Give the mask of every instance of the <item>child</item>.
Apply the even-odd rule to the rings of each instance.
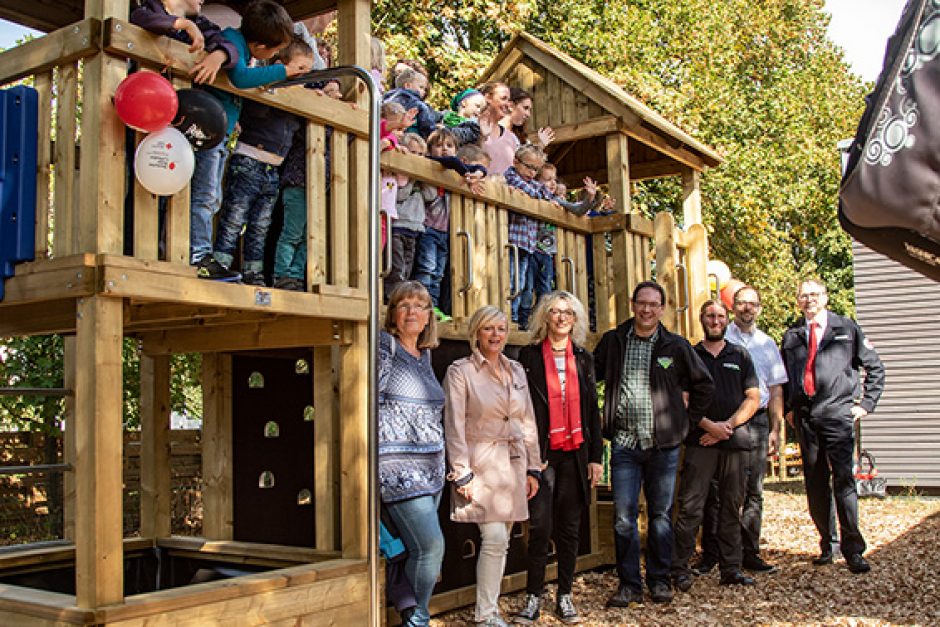
[[[370,53],[371,68],[370,72],[375,80],[379,97],[383,97],[385,90],[385,86],[384,75],[386,71],[386,59],[385,50],[381,40],[374,36],[371,38]]]
[[[381,109],[380,133],[381,143],[381,149],[383,152],[389,150],[399,148],[399,135],[414,122],[414,118],[416,113],[416,109],[406,110],[400,103],[393,101],[383,102]]]
[[[399,145],[398,134],[409,125],[408,122],[414,118],[399,102],[384,102],[381,109],[381,122],[380,126],[381,148],[383,152],[394,149],[404,151]],[[381,227],[381,246],[384,251],[388,238],[387,218],[395,219],[398,217],[397,210],[397,199],[398,187],[407,183],[409,178],[382,170],[380,188],[380,213],[385,215],[380,219]]]
[[[261,86],[303,73],[309,61],[300,55],[288,65],[278,64],[262,67],[249,67],[253,58],[261,60],[271,59],[292,40],[293,22],[284,8],[272,0],[255,0],[245,9],[240,29],[226,28],[222,34],[235,48],[238,56],[237,63],[226,73],[235,87],[242,89]],[[212,217],[218,212],[222,196],[222,177],[228,152],[226,141],[216,147],[196,153],[194,174],[191,183],[191,212],[190,247],[191,263],[197,266],[197,275],[201,278],[229,281],[239,281],[240,274],[230,270],[216,260],[212,253]],[[210,88],[210,92],[221,101],[226,114],[227,123],[226,136],[231,135],[239,118],[241,107],[241,96]]]
[[[442,123],[447,127],[453,129],[458,138],[460,145],[481,143],[482,135],[478,119],[479,114],[486,108],[486,100],[484,95],[476,89],[466,89],[451,100],[451,109],[443,113]]]
[[[282,192],[282,202],[284,213],[283,226],[275,248],[275,263],[273,271],[273,288],[304,292],[305,286],[304,279],[306,267],[307,252],[306,239],[307,214],[306,179],[306,127],[302,123],[299,129],[295,132],[291,146],[282,166],[281,176]],[[331,80],[313,92],[337,99],[342,97],[337,80]],[[330,153],[328,148],[325,154],[325,178],[328,192],[330,177]],[[332,128],[326,127],[326,145],[329,146]]]
[[[441,290],[449,255],[450,193],[441,188],[425,185],[422,192],[425,203],[425,229],[416,242],[414,279],[422,283],[428,290],[438,318],[444,321],[449,319],[450,304],[449,294]],[[472,189],[480,184],[481,179],[485,176],[488,159],[482,151],[474,151],[474,146],[464,146],[461,153],[468,161],[461,161],[457,156],[457,140],[451,129],[441,128],[432,133],[428,140],[428,151],[431,158],[463,175]]]
[[[242,116],[242,130],[228,166],[222,210],[220,216],[213,255],[216,261],[226,268],[231,266],[240,233],[245,229],[242,266],[242,281],[249,285],[264,286],[263,264],[265,243],[274,205],[277,199],[280,179],[278,168],[282,164],[301,121],[296,115],[250,101],[245,104]],[[303,39],[295,36],[279,56],[279,62],[308,71],[314,61],[313,51]]]
[[[414,263],[416,242],[420,234],[424,232],[425,206],[422,192],[423,184],[407,178],[397,189],[396,208],[397,218],[393,221],[390,245],[392,249],[392,265],[389,273],[384,280],[384,293],[389,295],[400,282],[408,280],[411,276]],[[426,142],[417,133],[408,133],[401,139],[401,148],[423,156],[427,149]]]
[[[395,80],[395,88],[386,93],[384,98],[385,102],[397,102],[403,106],[405,110],[416,109],[416,115],[414,125],[407,130],[416,130],[423,137],[428,138],[441,118],[439,114],[435,111],[424,101],[428,87],[428,80],[426,76],[413,69],[409,68],[400,73]]]

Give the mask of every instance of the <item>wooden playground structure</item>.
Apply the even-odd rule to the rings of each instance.
[[[47,12],[25,1],[4,3],[0,16],[51,31],[41,38],[0,54],[0,88],[28,78],[40,95],[34,260],[17,264],[0,303],[0,337],[61,333],[66,337],[65,389],[68,425],[64,433],[64,538],[52,546],[25,545],[0,553],[0,623],[37,625],[236,624],[364,624],[380,620],[380,589],[369,574],[380,558],[370,540],[369,371],[371,309],[369,171],[370,126],[366,110],[294,89],[238,91],[220,77],[215,86],[304,117],[308,142],[307,292],[302,293],[201,280],[189,264],[189,187],[169,199],[162,247],[156,198],[129,177],[124,127],[110,100],[133,59],[143,68],[169,72],[175,87],[189,87],[186,71],[194,61],[185,46],[128,24],[129,0],[69,0]],[[551,125],[557,132],[548,156],[573,188],[587,174],[597,179],[618,202],[615,216],[581,218],[490,181],[483,195],[472,195],[458,176],[421,157],[395,153],[382,155],[382,167],[450,190],[453,321],[443,325],[442,337],[464,340],[468,316],[485,303],[509,310],[508,212],[529,215],[558,226],[557,285],[588,303],[591,284],[597,335],[629,317],[629,294],[638,282],[654,276],[667,290],[664,324],[694,340],[700,335],[695,313],[708,296],[706,231],[701,222],[700,172],[721,162],[718,155],[585,66],[526,34],[518,34],[483,75],[531,90],[536,126]],[[170,535],[170,355],[202,353],[203,415],[202,425],[203,538]],[[122,341],[136,338],[141,353],[140,537],[122,535]],[[340,64],[369,67],[370,3],[364,0],[329,2],[295,0],[282,3],[298,19],[333,8],[337,11]],[[649,219],[631,210],[631,184],[637,180],[678,175],[682,181],[682,229],[668,212]],[[581,569],[606,564],[595,507],[590,508],[590,541],[579,561]],[[462,585],[436,595],[433,612],[472,602],[473,586]],[[301,469],[258,471],[245,447],[266,463],[293,457],[306,461]],[[509,574],[504,589],[523,586],[524,574]],[[214,573],[213,580],[193,583],[196,567]],[[332,163],[328,195],[324,163],[328,140]],[[260,415],[256,442],[243,438]],[[529,336],[516,329],[509,342],[523,345]],[[299,541],[280,532],[302,526]],[[298,485],[282,478],[308,472]],[[270,422],[282,436],[269,437]],[[55,585],[43,574],[55,570]]]

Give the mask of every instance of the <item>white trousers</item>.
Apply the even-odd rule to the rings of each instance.
[[[499,616],[499,608],[498,603],[501,581],[503,575],[509,544],[512,523],[498,522],[478,523],[481,534],[481,541],[476,570],[476,593],[475,622],[481,622],[492,616]]]

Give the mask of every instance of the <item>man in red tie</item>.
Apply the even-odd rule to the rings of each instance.
[[[786,418],[798,431],[809,510],[820,536],[821,555],[812,561],[817,565],[831,564],[833,560],[831,510],[834,497],[841,533],[841,550],[851,573],[866,573],[871,568],[863,556],[866,546],[858,527],[857,495],[853,473],[854,423],[874,410],[884,386],[884,368],[873,347],[854,320],[827,311],[828,298],[825,285],[817,278],[809,278],[800,282],[797,303],[804,317],[785,332],[780,346],[789,379],[784,388]],[[865,368],[865,375],[860,396],[859,367]]]

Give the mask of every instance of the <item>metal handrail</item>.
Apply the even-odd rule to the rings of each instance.
[[[575,288],[575,278],[576,272],[575,263],[574,259],[568,256],[564,256],[561,260],[562,265],[563,264],[567,263],[569,268],[568,285],[568,291],[574,294]]]
[[[517,245],[508,242],[504,247],[509,249],[512,254],[511,256],[513,261],[513,281],[510,287],[510,293],[507,298],[507,301],[511,301],[518,297],[521,292],[520,286],[521,282],[519,274],[519,250]]]
[[[681,268],[683,279],[682,283],[684,290],[684,299],[685,305],[677,308],[677,314],[683,314],[689,310],[690,306],[690,289],[688,271],[686,265],[681,263],[676,265],[677,274]]]
[[[384,217],[388,241],[384,249],[385,260],[384,269],[379,272],[379,277],[383,279],[387,277],[391,273],[393,261],[391,240],[392,232],[392,218],[390,214],[383,212],[380,214]]]
[[[471,235],[468,231],[462,230],[456,234],[457,238],[462,236],[466,238],[467,246],[466,263],[467,261],[467,281],[465,285],[457,291],[461,294],[468,292],[474,286],[473,259],[473,244]]]

